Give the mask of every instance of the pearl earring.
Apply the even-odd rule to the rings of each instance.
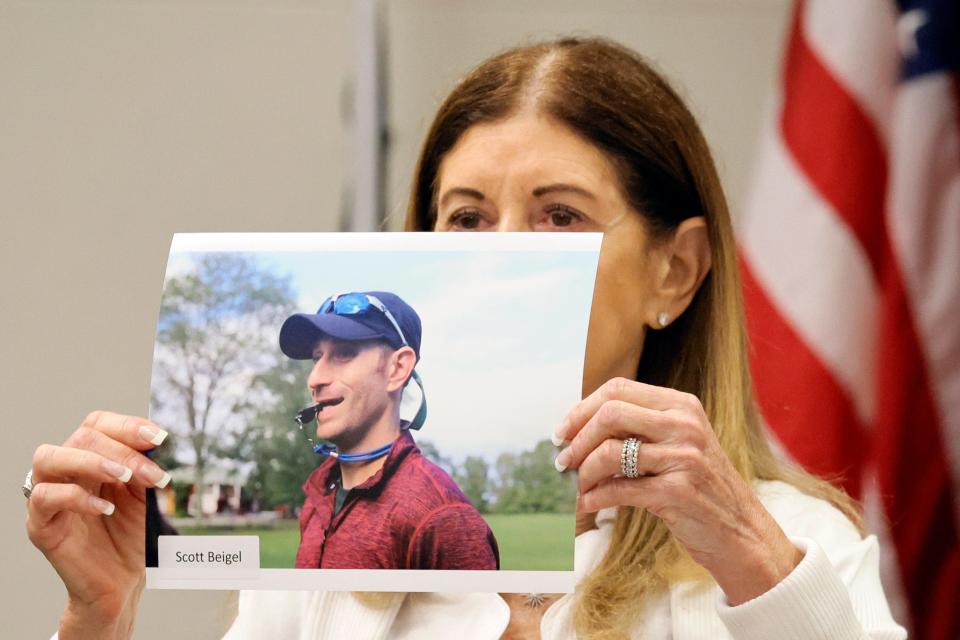
[[[657,320],[661,328],[663,328],[667,326],[670,320],[669,314],[665,312],[660,312],[657,317]]]

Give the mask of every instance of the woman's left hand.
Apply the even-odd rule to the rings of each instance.
[[[555,436],[571,442],[557,457],[557,469],[579,469],[578,509],[589,512],[616,506],[631,506],[646,509],[661,519],[694,559],[711,573],[733,607],[766,592],[790,573],[803,558],[737,471],[719,444],[699,399],[691,394],[616,377],[572,408]],[[621,452],[624,440],[632,437],[641,441],[637,459],[640,478],[626,478],[621,475]]]

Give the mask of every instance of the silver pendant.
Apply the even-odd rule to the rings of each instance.
[[[545,594],[539,593],[528,593],[525,597],[525,605],[532,608],[538,608],[544,604],[546,600]]]

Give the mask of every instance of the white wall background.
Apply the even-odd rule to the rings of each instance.
[[[47,637],[54,629],[66,595],[55,573],[26,539],[20,484],[37,444],[62,441],[89,410],[101,407],[140,415],[146,411],[153,338],[167,248],[173,231],[324,231],[338,228],[348,141],[341,118],[342,87],[351,79],[351,4],[300,0],[154,0],[56,2],[0,0],[0,364],[0,402],[7,441],[2,450],[2,542],[5,637]],[[395,0],[385,15],[391,153],[387,176],[390,228],[400,229],[407,190],[419,143],[440,100],[459,75],[491,53],[512,45],[570,32],[611,36],[651,57],[689,100],[714,150],[735,211],[743,199],[766,96],[774,79],[789,8],[789,0],[560,0],[467,2]],[[230,614],[223,593],[146,592],[142,602],[137,638],[217,638]]]

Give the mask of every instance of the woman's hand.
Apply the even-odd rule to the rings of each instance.
[[[794,569],[802,557],[736,470],[718,442],[699,400],[690,394],[617,377],[602,386],[572,409],[555,436],[571,443],[557,457],[558,469],[579,469],[579,509],[588,512],[623,505],[646,509],[661,519],[694,560],[709,570],[732,605],[740,604],[769,590]],[[624,440],[631,437],[642,441],[637,458],[640,478],[622,477],[620,459]]]
[[[145,582],[145,488],[166,486],[170,476],[140,452],[157,447],[167,433],[146,419],[99,411],[90,414],[61,446],[41,445],[34,454],[32,470],[33,489],[28,502],[27,530],[30,539],[45,555],[62,579],[68,592],[68,604],[60,623],[61,640],[77,637],[131,637],[138,600]]]

